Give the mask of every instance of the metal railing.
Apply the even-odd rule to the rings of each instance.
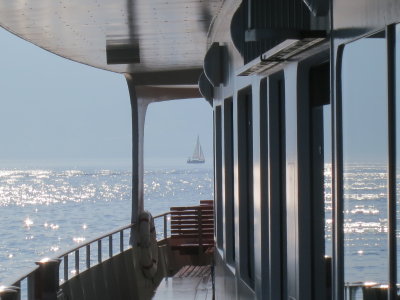
[[[59,255],[54,259],[49,259],[37,262],[37,266],[27,274],[22,276],[16,280],[8,287],[0,288],[0,296],[11,295],[8,299],[23,300],[32,300],[36,298],[38,289],[43,290],[42,285],[47,282],[37,282],[37,276],[44,267],[50,265],[51,270],[57,279],[57,286],[84,271],[124,251],[129,247],[129,236],[124,235],[135,227],[135,224],[129,224],[93,239],[85,243],[71,249]],[[366,293],[369,288],[382,288],[380,284],[371,285],[370,283],[356,282],[354,283],[345,283],[345,300],[361,300],[370,299]],[[170,221],[171,219],[171,212],[167,212],[153,217],[154,219],[158,240],[170,237],[171,227]],[[61,281],[59,276],[62,275]],[[118,237],[116,240],[113,238]]]
[[[47,289],[38,285],[47,284],[44,282],[37,282],[37,277],[42,268],[47,268],[46,272],[49,272],[49,268],[51,268],[50,272],[53,272],[58,280],[62,283],[70,278],[79,274],[81,270],[88,269],[93,266],[102,262],[105,257],[103,249],[103,242],[105,239],[108,243],[108,258],[110,258],[117,254],[122,252],[129,247],[129,238],[126,238],[124,234],[134,228],[136,224],[130,224],[100,236],[65,252],[54,259],[45,259],[36,263],[38,265],[33,270],[17,279],[8,287],[0,289],[0,296],[16,294],[12,297],[9,295],[10,299],[23,300],[34,300],[38,290]],[[119,251],[115,251],[114,246],[114,236],[119,236]],[[71,271],[70,258],[71,254],[74,258],[73,264],[73,268]],[[82,262],[80,258],[82,252],[85,252],[85,260]],[[97,248],[97,252],[93,255],[93,249]],[[63,278],[59,280],[59,274],[63,274]],[[63,272],[61,272],[59,268],[63,268]]]
[[[106,240],[106,244],[108,241],[108,258],[112,257],[116,254],[123,252],[127,248],[129,247],[129,238],[125,238],[124,234],[128,229],[130,230],[134,228],[136,224],[130,224],[123,227],[117,229],[113,231],[93,239],[86,243],[69,250],[58,256],[58,259],[60,259],[63,265],[63,281],[69,280],[69,274],[73,274],[72,277],[79,274],[80,270],[84,270],[88,269],[93,265],[102,263],[105,257],[103,254],[103,240]],[[119,252],[114,250],[114,245],[113,241],[114,235],[119,235]],[[73,255],[74,259],[74,263],[73,265],[74,269],[70,271],[69,256]],[[82,266],[82,262],[80,259],[81,253],[85,252],[85,259]],[[97,248],[97,260],[93,255],[93,249]],[[92,263],[97,261],[97,263]]]
[[[156,229],[157,231],[158,220],[162,218],[163,222],[163,228],[162,232],[163,236],[164,239],[168,238],[170,230],[170,228],[172,227],[168,227],[168,221],[170,221],[170,218],[171,212],[167,212],[153,217],[155,223]],[[157,233],[157,237],[158,239],[158,235]],[[167,229],[169,228],[169,230]]]
[[[44,284],[36,280],[38,274],[45,265],[48,270],[49,265],[60,284],[79,274],[81,272],[101,263],[106,259],[110,258],[117,254],[122,252],[129,247],[129,237],[125,236],[126,232],[131,231],[135,226],[135,224],[129,224],[93,239],[85,243],[71,249],[65,252],[53,259],[46,259],[36,263],[38,265],[27,274],[20,277],[7,287],[0,288],[0,296],[11,295],[9,299],[24,300],[34,300],[38,289],[44,288],[37,285]],[[168,238],[170,231],[170,226],[167,225],[170,220],[170,211],[154,217],[157,235],[157,239],[164,238]],[[118,236],[117,243],[119,242],[119,249],[116,249],[116,244],[114,240],[114,236]],[[104,254],[108,249],[108,255]]]

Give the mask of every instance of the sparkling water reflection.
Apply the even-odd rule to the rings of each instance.
[[[131,207],[131,172],[123,170],[72,170],[0,170],[0,206],[2,214],[0,221],[1,234],[0,247],[0,281],[7,284],[20,275],[30,270],[34,266],[33,262],[45,257],[52,257],[90,239],[124,225],[130,223]],[[189,169],[153,169],[145,172],[145,208],[151,211],[154,215],[162,213],[168,210],[170,206],[191,205],[198,203],[202,199],[212,199],[213,187],[213,174],[210,168],[191,168]]]
[[[387,167],[383,165],[355,165],[350,164],[345,166],[344,177],[345,186],[344,200],[345,204],[344,219],[344,228],[345,238],[344,242],[345,252],[345,277],[347,282],[354,282],[358,281],[365,282],[371,281],[381,283],[387,283],[387,242],[388,244],[387,235],[388,228],[387,215]]]

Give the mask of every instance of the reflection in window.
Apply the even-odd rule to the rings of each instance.
[[[325,255],[328,257],[332,257],[332,173],[331,132],[331,106],[329,105],[323,107],[324,145],[324,192],[325,214]]]
[[[387,214],[387,165],[388,157],[387,100],[386,39],[381,33],[372,37],[356,41],[345,46],[343,54],[342,79],[343,154],[344,244],[344,276],[345,283],[368,282],[387,283],[388,277]],[[368,289],[364,289],[364,294],[368,293]],[[361,294],[361,289],[356,293]]]

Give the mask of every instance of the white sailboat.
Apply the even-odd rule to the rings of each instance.
[[[189,157],[187,161],[187,163],[193,164],[204,163],[205,163],[205,160],[201,145],[200,144],[199,136],[198,136],[194,151],[192,157]]]

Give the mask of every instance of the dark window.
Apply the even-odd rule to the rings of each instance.
[[[221,117],[221,108],[219,105],[215,110],[215,150],[216,178],[215,182],[216,182],[215,188],[216,200],[216,226],[217,246],[222,249],[223,243],[223,216],[222,193],[222,138],[221,133],[222,129],[221,124],[222,126]]]
[[[225,199],[225,223],[226,251],[225,253],[227,262],[231,263],[235,261],[235,225],[234,218],[235,220],[234,205],[234,178],[233,174],[234,172],[233,149],[233,105],[232,98],[229,98],[224,101],[224,153]]]
[[[269,201],[270,205],[269,209],[270,237],[269,235],[270,267],[270,299],[286,299],[286,287],[287,253],[286,206],[286,150],[285,141],[286,137],[285,130],[285,86],[283,73],[279,73],[269,78],[269,87],[268,94],[269,98],[268,105],[268,115],[269,155],[269,166],[270,170],[269,179]]]
[[[238,98],[238,148],[239,170],[239,224],[241,241],[240,246],[240,264],[241,274],[243,278],[250,286],[254,288],[254,210],[253,187],[253,144],[252,105],[251,89],[245,89],[239,93]]]

